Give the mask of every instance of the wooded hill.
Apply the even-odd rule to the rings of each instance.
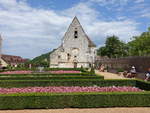
[[[46,53],[36,57],[28,62],[30,64],[37,66],[41,66],[48,67],[49,65],[49,57],[51,53],[52,52],[47,52],[49,53]]]

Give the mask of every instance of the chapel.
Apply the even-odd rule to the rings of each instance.
[[[78,68],[82,66],[82,67],[87,68],[91,67],[94,64],[96,55],[96,46],[93,42],[88,36],[85,32],[79,21],[77,17],[74,17],[74,18],[68,29],[63,38],[62,41],[61,45],[56,49],[54,49],[52,53],[50,55],[50,68]]]

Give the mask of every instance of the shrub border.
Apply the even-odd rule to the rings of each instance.
[[[31,87],[38,86],[42,86],[40,87],[49,86],[102,86],[100,87],[109,86],[136,86],[136,80],[126,80],[128,79],[120,80],[108,80],[94,79],[88,80],[90,79],[70,79],[66,80],[62,79],[60,80],[0,80],[0,87],[10,87],[8,88],[13,87],[28,87],[33,86]]]
[[[54,108],[52,109],[61,108],[90,108],[109,107],[146,107],[150,106],[150,92],[117,92],[111,93],[107,92],[109,93],[68,93],[58,94],[54,93],[54,94],[47,93],[43,93],[39,94],[40,93],[20,94],[14,94],[4,95],[0,95],[0,109],[29,109],[36,108],[40,109],[45,108]]]

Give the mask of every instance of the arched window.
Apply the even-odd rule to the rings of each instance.
[[[74,38],[78,38],[78,31],[76,29],[74,32]]]

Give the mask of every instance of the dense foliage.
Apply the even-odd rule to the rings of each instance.
[[[49,56],[51,53],[52,52],[48,52],[48,53],[40,55],[41,56],[36,57],[28,62],[26,63],[28,64],[32,64],[32,66],[36,66],[37,67],[38,66],[49,67]]]
[[[94,79],[73,79],[69,78],[71,79],[56,79],[50,80],[52,79],[48,80],[0,80],[0,87],[7,87],[5,88],[10,87],[10,88],[15,87],[30,87],[37,86],[35,87],[40,86],[44,87],[47,86],[102,86],[100,87],[109,86],[135,86],[136,84],[136,80],[104,80],[96,78],[97,79],[92,78]]]
[[[99,54],[97,55],[104,56],[108,56],[110,58],[127,56],[127,49],[128,49],[125,43],[119,40],[119,38],[115,36],[109,36],[111,37],[107,37],[107,39],[105,43],[105,45],[106,46],[102,47],[99,48],[97,53]]]
[[[133,40],[127,43],[125,43],[119,40],[120,39],[116,36],[113,36],[107,37],[105,44],[105,46],[99,48],[97,52],[99,56],[106,56],[110,58],[118,57],[133,56],[149,56],[150,54],[150,27],[147,32],[142,33],[140,36],[136,36],[131,39]]]
[[[130,47],[129,51],[129,55],[134,56],[149,56],[150,54],[150,28],[148,32],[145,32],[143,33],[139,36],[133,37],[133,40],[132,41],[128,43],[129,48]]]

